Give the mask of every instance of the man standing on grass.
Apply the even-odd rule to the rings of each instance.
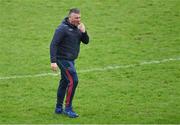
[[[63,20],[61,24],[56,30],[53,37],[52,41],[50,45],[50,51],[51,67],[53,71],[57,71],[58,66],[61,71],[61,80],[59,81],[59,85],[57,93],[57,101],[55,111],[55,113],[60,114],[64,114],[72,118],[78,117],[78,114],[77,114],[73,111],[72,102],[78,82],[78,78],[75,67],[75,60],[78,56],[80,48],[80,45],[81,41],[85,44],[89,44],[89,37],[83,23],[81,23],[81,19],[80,10],[76,8],[72,8],[74,9],[70,9],[68,16]],[[63,111],[63,103],[65,95],[66,94],[65,108]]]

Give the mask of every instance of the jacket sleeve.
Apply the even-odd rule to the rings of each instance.
[[[88,44],[89,42],[89,37],[87,31],[83,32],[85,33],[82,33],[81,41],[85,44]]]
[[[56,63],[57,59],[56,61],[57,53],[57,49],[59,44],[63,39],[65,33],[64,32],[63,28],[59,27],[61,28],[56,29],[53,37],[50,45],[50,59],[51,63]]]

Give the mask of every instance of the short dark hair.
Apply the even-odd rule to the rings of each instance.
[[[72,13],[80,14],[80,10],[77,8],[73,8],[69,10],[69,15]]]

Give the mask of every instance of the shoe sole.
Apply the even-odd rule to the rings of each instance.
[[[79,117],[79,115],[77,116],[73,116],[67,115],[69,114],[64,112],[62,113],[70,118],[75,118]]]

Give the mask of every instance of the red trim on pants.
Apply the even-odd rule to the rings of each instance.
[[[73,79],[68,69],[67,68],[66,72],[69,82],[70,80],[68,87],[66,99],[66,106],[69,106],[70,102],[71,94],[72,96],[73,84]]]

